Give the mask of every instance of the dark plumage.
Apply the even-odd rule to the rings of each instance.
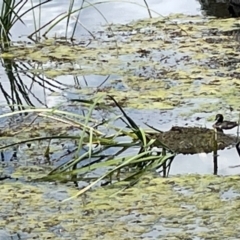
[[[216,121],[214,125],[212,126],[215,128],[220,131],[225,130],[231,129],[239,125],[238,124],[237,122],[228,121],[224,121],[224,118],[222,114],[217,114],[215,119]]]

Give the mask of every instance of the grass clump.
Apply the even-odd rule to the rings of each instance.
[[[39,122],[46,121],[46,119],[51,120],[53,124],[49,127],[46,126],[39,130],[39,134],[32,137],[26,133],[31,131],[30,129],[34,122],[22,129],[18,128],[18,132],[12,133],[8,132],[8,136],[18,135],[21,131],[21,135],[14,139],[22,139],[9,144],[4,144],[0,149],[4,149],[25,144],[30,144],[36,142],[48,142],[45,147],[42,154],[47,158],[49,163],[51,162],[50,151],[51,145],[51,141],[73,141],[75,145],[71,159],[58,164],[48,175],[42,178],[37,177],[33,180],[44,181],[50,181],[73,182],[84,181],[90,184],[78,193],[78,195],[83,193],[95,185],[104,184],[109,184],[117,182],[123,182],[128,187],[134,185],[146,172],[160,170],[164,176],[168,175],[171,163],[175,157],[175,153],[157,139],[151,137],[131,119],[113,97],[109,96],[103,101],[107,101],[111,106],[113,101],[122,113],[110,119],[100,121],[96,115],[97,110],[101,107],[102,98],[98,98],[88,102],[85,99],[82,103],[87,109],[87,114],[77,114],[65,111],[54,109],[28,109],[3,115],[1,117],[7,117],[21,113],[22,114],[31,112],[38,115],[33,120],[37,122],[36,118],[41,118]],[[78,130],[62,132],[54,128],[63,124],[70,128],[74,128]],[[126,128],[118,128],[114,122],[121,120],[126,124]],[[151,149],[155,146],[160,147],[158,154]],[[40,133],[45,132],[45,135]]]

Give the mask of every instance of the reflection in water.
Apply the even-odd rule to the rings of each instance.
[[[46,95],[57,91],[59,92],[65,89],[66,85],[60,82],[46,77],[40,74],[35,72],[39,70],[40,73],[42,66],[41,65],[37,66],[30,63],[15,61],[11,59],[6,58],[1,59],[2,70],[0,67],[0,71],[4,71],[5,75],[0,85],[0,89],[2,93],[2,98],[0,98],[1,102],[5,101],[11,110],[12,111],[25,109],[23,105],[36,106],[43,106],[47,107]]]
[[[240,15],[240,1],[238,0],[221,0],[223,1],[215,0],[199,0],[199,1],[201,5],[201,9],[202,9],[204,14],[210,16],[214,16],[223,18],[234,17],[239,17]]]
[[[2,90],[5,97],[11,104],[16,103],[20,104],[24,101],[28,102],[32,107],[32,99],[36,100],[38,104],[42,104],[46,106],[46,102],[42,102],[41,99],[34,94],[33,86],[37,84],[39,93],[39,86],[44,92],[44,88],[47,88],[49,92],[61,91],[67,86],[62,83],[61,79],[62,77],[66,83],[66,79],[71,79],[71,84],[76,88],[80,88],[87,87],[93,90],[96,89],[103,89],[108,86],[117,87],[125,87],[121,82],[119,76],[98,76],[94,75],[86,76],[64,76],[57,78],[60,81],[52,81],[49,79],[45,80],[45,78],[39,75],[29,72],[32,66],[29,64],[25,64],[4,59],[3,63],[10,85],[12,95],[8,95],[7,92]],[[174,125],[203,126],[210,127],[213,123],[206,123],[207,116],[202,118],[198,121],[194,118],[188,118],[184,122],[179,116],[183,110],[181,107],[173,110],[126,110],[130,117],[140,126],[146,127],[145,122],[163,131],[167,131]],[[170,174],[193,173],[213,173],[213,153],[208,154],[179,155],[175,158],[171,167]],[[239,157],[235,148],[218,152],[218,174],[222,174],[226,175],[231,174],[235,174],[239,172],[239,168],[228,168],[230,166],[238,165]],[[122,123],[115,122],[118,127],[124,127],[126,126]],[[74,92],[73,94],[68,97],[70,98],[74,97]],[[26,83],[26,79],[30,80],[30,82]],[[75,96],[80,96],[77,92]],[[120,86],[115,82],[121,83]],[[22,76],[25,80],[21,79]]]
[[[108,76],[100,75],[93,75],[77,76],[77,75],[73,77],[73,81],[71,75],[65,76],[65,77],[69,78],[68,83],[72,83],[70,84],[75,87],[72,90],[66,91],[66,94],[67,98],[72,100],[79,99],[83,99],[88,98],[88,92],[92,95],[98,92],[107,92],[111,89],[113,89],[119,91],[127,91],[127,84],[123,82],[122,77],[112,74],[114,75],[106,75]],[[81,89],[86,89],[83,91],[78,91]]]
[[[62,91],[69,86],[74,87],[74,91],[83,88],[88,88],[92,91],[102,91],[107,87],[116,88],[121,91],[123,90],[127,90],[127,86],[121,81],[121,77],[116,75],[106,76],[95,75],[85,76],[67,76],[57,77],[58,81],[49,78],[47,79],[40,74],[36,74],[30,71],[34,67],[29,63],[17,62],[7,59],[2,59],[2,65],[6,73],[4,85],[0,85],[0,88],[7,103],[11,105],[15,104],[19,105],[23,105],[27,104],[31,106],[38,105],[47,106],[46,98],[46,92],[50,93],[58,91]],[[145,128],[144,122],[147,122],[148,124],[164,131],[169,130],[174,125],[184,125],[186,124],[196,126],[206,126],[205,117],[201,120],[197,122],[188,118],[185,123],[178,118],[183,109],[180,108],[176,108],[173,110],[153,110],[149,111],[145,110],[127,110],[130,117],[133,118],[136,123]],[[213,173],[213,155],[212,154],[180,155],[178,155],[173,162],[170,174],[189,173],[197,172],[198,173]],[[239,172],[239,168],[230,168],[228,167],[236,165],[239,158],[235,148],[232,149],[218,152],[219,170],[219,174],[230,174]],[[81,94],[73,92],[69,94],[69,98],[81,97]],[[21,109],[21,106],[12,106],[11,110]],[[9,85],[9,89],[6,88],[6,81]],[[68,85],[67,85],[62,82],[68,82]],[[35,67],[41,69],[41,66]],[[42,96],[40,95],[40,91],[42,91]],[[122,124],[115,123],[119,126]],[[82,95],[84,98],[84,93]]]
[[[178,174],[188,174],[192,173],[205,174],[212,174],[213,172],[213,154],[211,153],[207,154],[203,153],[199,154],[191,155],[177,155],[173,162],[170,173],[171,175]],[[240,163],[240,159],[237,152],[235,148],[231,148],[233,149],[229,149],[218,151],[218,174],[221,175],[228,175],[239,174],[240,170],[239,168],[234,168],[230,167]]]

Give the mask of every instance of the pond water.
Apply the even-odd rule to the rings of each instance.
[[[196,126],[205,127],[211,128],[212,123],[206,121],[207,114],[203,118],[204,114],[199,113],[192,116],[184,119],[178,117],[184,109],[178,108],[171,111],[163,111],[157,110],[149,111],[145,110],[144,112],[135,110],[136,111],[129,111],[129,115],[135,120],[139,119],[137,122],[140,126],[144,127],[143,123],[147,123],[151,126],[164,131],[168,131],[173,126]],[[184,155],[180,154],[176,156],[171,166],[170,175],[181,174],[199,173],[200,174],[209,174],[213,173],[213,153],[199,153],[201,154],[188,155]],[[239,167],[233,168],[232,167],[240,164],[240,159],[238,154],[236,148],[229,148],[231,149],[218,150],[218,174],[223,175],[239,174],[240,169]],[[226,132],[232,134],[236,134],[236,130],[233,129]],[[202,117],[201,119],[197,121],[196,120],[197,117]]]
[[[29,148],[25,144],[18,154],[25,164],[19,166],[12,151],[8,150],[4,152],[5,161],[1,164],[1,173],[14,174],[19,168],[20,182],[14,179],[6,180],[1,188],[0,225],[0,239],[141,239],[165,239],[169,240],[184,239],[202,240],[207,239],[240,239],[239,230],[239,200],[240,192],[238,176],[240,169],[229,167],[240,164],[240,158],[235,148],[218,151],[218,173],[221,177],[213,176],[213,153],[203,153],[192,155],[177,155],[172,164],[169,178],[159,178],[155,175],[145,176],[139,184],[116,195],[116,189],[100,188],[68,202],[60,202],[73,195],[78,191],[72,183],[65,184],[33,183],[21,178],[25,172],[28,176],[45,174],[44,170],[50,171],[51,167],[42,168],[43,156],[36,156],[36,162],[30,166],[20,152]],[[54,61],[41,62],[23,59],[2,58],[0,68],[1,90],[3,94],[0,95],[1,112],[8,112],[7,103],[19,103],[41,107],[58,107],[76,112],[80,110],[68,100],[84,97],[98,89],[110,88],[122,93],[133,89],[136,93],[140,92],[138,85],[126,81],[127,73],[124,77],[115,72],[109,75],[96,73],[88,74],[75,74],[70,71],[61,75],[53,76],[44,72],[51,68],[58,70],[62,68],[62,64]],[[209,106],[196,110],[197,106],[208,103],[218,107],[220,111],[225,113],[229,119],[236,118],[239,108],[232,111],[231,106],[226,106],[222,99],[203,97],[196,98],[188,97],[175,107],[155,108],[148,107],[141,109],[124,107],[127,113],[139,126],[146,127],[145,123],[167,132],[173,126],[195,126],[211,128],[213,122],[209,119],[216,115],[216,107],[212,110]],[[149,8],[154,10],[152,16],[178,14],[201,15],[201,14],[222,17],[228,17],[226,2],[186,0],[147,0]],[[144,1],[134,0],[129,3],[123,1],[100,4],[96,5],[106,18],[109,23],[128,23],[133,20],[143,19],[149,17],[147,11],[144,7]],[[192,69],[186,63],[190,57],[184,52],[176,53],[175,49],[157,49],[153,50],[150,58],[145,60],[146,65],[152,60],[168,65],[175,70]],[[91,6],[82,11],[81,18],[81,23],[100,38],[106,22],[98,11]],[[41,13],[35,11],[36,16],[41,15],[41,26],[57,15],[66,12],[68,8],[68,1],[60,0],[53,0],[47,5],[42,7]],[[12,30],[12,36],[16,44],[22,45],[21,41],[31,42],[27,36],[35,30],[32,16],[30,12],[24,19],[25,25],[18,22]],[[180,81],[174,75],[172,79],[167,77],[162,79],[163,88],[181,87]],[[201,71],[191,83],[192,88],[197,92],[201,90],[204,70]],[[61,145],[57,141],[53,144],[57,152],[51,156],[55,159],[59,158],[58,151],[63,149],[67,152],[73,148],[75,144]],[[65,32],[65,22],[61,22],[47,36],[63,36]],[[76,32],[75,37],[84,41],[92,38],[82,27],[78,26]],[[135,70],[137,77],[151,75],[151,67]],[[127,62],[120,66],[125,69],[131,55],[129,53],[120,59]],[[207,68],[218,69],[219,62],[210,64]],[[71,18],[69,33],[73,30],[75,19]],[[37,144],[30,147],[45,149],[46,145]],[[146,82],[147,88],[154,88],[154,82]],[[236,128],[227,132],[236,136]],[[205,63],[195,58],[195,63],[200,65]],[[81,68],[81,64],[69,63],[70,66],[76,65]],[[177,15],[175,20],[185,22],[184,18],[178,19]],[[234,96],[239,99],[238,88]],[[105,35],[105,41],[110,41]],[[162,37],[156,35],[156,40]],[[158,80],[158,75],[152,75]],[[96,1],[87,1],[93,4]],[[162,72],[160,78],[166,73]],[[216,77],[221,78],[221,73]],[[5,123],[1,118],[1,124]]]
[[[33,105],[38,107],[42,106],[51,107],[58,106],[65,103],[70,99],[84,97],[84,93],[79,93],[78,88],[92,89],[110,87],[119,91],[128,91],[131,86],[126,85],[120,76],[115,74],[106,76],[93,74],[84,76],[71,74],[55,77],[51,77],[44,75],[44,69],[54,66],[55,62],[49,62],[42,64],[34,62],[29,62],[17,60],[16,61],[3,58],[0,68],[0,74],[2,86],[6,92],[0,96],[0,102],[3,106],[10,98],[6,93],[10,93],[13,87],[9,79],[13,76],[9,73],[12,73],[20,84],[16,84],[15,89],[22,93],[18,96],[12,96],[12,101],[18,99],[23,104]],[[183,117],[182,113],[186,110],[186,106],[171,109],[161,110],[138,110],[134,109],[126,110],[129,114],[139,125],[144,126],[144,122],[164,131],[169,130],[173,125],[204,126],[211,127],[212,123],[207,121],[208,117],[212,116],[211,112],[206,113],[202,112],[196,113],[192,113],[191,116]],[[149,17],[146,8],[138,5],[144,5],[144,2],[132,1],[132,3],[107,3],[95,5],[101,11],[108,21],[108,23],[127,23],[133,20],[143,19]],[[206,9],[206,5],[194,0],[188,1],[164,0],[160,1],[150,0],[148,2],[150,9],[154,9],[153,16],[157,16],[156,12],[161,15],[177,14],[198,15],[203,14],[202,9]],[[197,154],[195,155],[178,155],[172,166],[171,174],[186,173],[212,173],[212,154]],[[106,22],[94,7],[88,7],[81,13],[81,22],[91,31],[96,33],[106,25]],[[239,158],[235,149],[229,149],[231,150],[219,151],[219,173],[225,175],[238,173],[238,168],[229,168],[229,166],[238,164]],[[35,12],[36,16],[41,15],[41,23],[42,25],[49,21],[58,14],[63,13],[68,9],[68,3],[64,1],[59,2],[54,0],[47,5],[43,6],[41,12]],[[13,39],[23,41],[27,40],[27,35],[34,31],[33,16],[29,14],[23,18],[25,25],[19,22],[14,27],[12,31]],[[160,53],[164,56],[171,56],[167,64],[180,70],[186,67],[181,61],[186,57],[185,54],[178,54],[174,51],[167,50]],[[59,24],[50,32],[49,36],[57,35],[58,36],[64,35],[65,31],[64,27],[66,23],[64,21]],[[76,38],[85,39],[89,38],[89,35],[82,27],[78,26],[75,36]],[[188,105],[187,110],[200,103],[205,103],[205,99],[192,100],[188,98]],[[168,79],[164,80],[167,87],[178,86],[178,82]],[[201,80],[196,79],[193,83],[197,89],[201,85]],[[153,61],[158,61],[159,57],[157,51],[152,56]],[[69,30],[71,33],[75,19],[72,19]],[[36,74],[32,70],[42,72],[42,74]],[[235,129],[228,132],[235,134]],[[140,71],[137,74],[147,74]],[[6,111],[6,108],[2,108],[2,112]],[[60,69],[60,64],[55,66]],[[91,0],[91,4],[96,3]],[[231,117],[231,112],[227,115]],[[196,121],[197,117],[201,119]],[[217,100],[215,104],[219,104]]]
[[[94,30],[98,30],[104,25],[108,23],[127,23],[133,20],[137,20],[140,19],[149,17],[147,10],[145,6],[144,1],[132,0],[134,1],[108,2],[102,1],[101,0],[102,4],[97,4],[96,8],[92,7],[86,7],[83,11],[80,19],[82,24],[88,29],[92,31]],[[154,18],[159,15],[167,15],[177,13],[182,13],[190,15],[195,15],[201,13],[201,6],[198,1],[194,0],[185,0],[181,1],[171,0],[162,0],[160,1],[152,0],[147,1],[149,8],[156,12],[152,14]],[[54,0],[49,4],[42,7],[41,15],[42,17],[42,24],[47,22],[59,14],[63,13],[67,11],[69,6],[67,1],[62,0],[58,1]],[[29,35],[34,29],[33,20],[31,13],[24,18],[25,26],[19,22],[13,30],[13,36],[18,37],[23,37]],[[58,34],[60,35],[65,33],[65,22],[62,22],[59,26],[52,30],[53,35]],[[87,33],[80,26],[77,30],[77,37],[83,37],[82,35]],[[100,1],[92,0],[88,2],[90,4],[94,4]],[[81,2],[75,2],[73,7],[77,8]],[[30,1],[26,7],[27,8],[31,6],[31,2]],[[75,21],[76,20],[72,19],[71,28]],[[101,16],[100,12],[104,15],[105,19]],[[35,0],[34,3],[38,3],[38,0]],[[36,10],[36,17],[38,13]],[[84,5],[88,6],[87,3]],[[69,29],[71,32],[72,28]]]
[[[74,86],[74,80],[72,75],[57,78],[60,83],[54,85],[57,87],[47,86],[43,89],[41,84],[43,81],[47,83],[52,80],[44,76],[42,77],[35,77],[40,79],[33,84],[33,76],[29,77],[29,74],[24,73],[29,69],[41,69],[41,66],[34,65],[20,62],[16,62],[17,66],[21,67],[21,71],[19,70],[20,77],[27,87],[27,89],[31,89],[32,94],[38,98],[30,96],[31,102],[35,105],[39,105],[44,104],[50,107],[59,102],[59,100],[48,95],[57,88],[63,89],[62,83]],[[144,1],[135,0],[130,3],[124,2],[108,3],[98,4],[97,7],[109,22],[107,23],[124,23],[148,17],[147,9],[138,5],[144,6]],[[193,0],[185,0],[180,2],[175,0],[166,1],[159,1],[152,0],[148,1],[149,7],[161,15],[167,16],[168,14],[183,13],[192,15],[201,14],[199,1]],[[39,19],[41,19],[41,26],[45,24],[59,14],[65,13],[68,8],[68,2],[62,0],[62,1],[53,0],[48,4],[42,6],[41,12],[36,10],[35,13],[38,25],[39,23]],[[81,21],[85,27],[91,31],[99,31],[103,26],[107,24],[97,10],[92,7],[85,8],[81,15]],[[32,12],[23,17],[24,24],[17,22],[13,28],[11,33],[14,40],[19,41],[29,41],[27,36],[34,31],[34,25]],[[2,63],[0,67],[0,75],[2,84],[8,93],[10,90],[10,85],[8,77],[5,71],[10,71],[3,66],[7,64],[6,60],[2,60]],[[50,36],[61,36],[65,34],[65,28],[66,22],[62,21],[51,31]],[[81,26],[76,29],[76,38],[88,39],[89,35],[87,33]],[[5,102],[6,100],[2,94],[0,97],[0,104]],[[72,19],[72,23],[70,25],[69,32],[71,32],[75,19]],[[28,9],[31,5],[31,1],[28,2],[25,8]],[[32,2],[36,4],[40,2],[36,0]],[[74,4],[77,9],[79,2]],[[91,5],[97,1],[90,1]],[[153,13],[153,17],[157,15]],[[40,32],[43,33],[44,29]]]

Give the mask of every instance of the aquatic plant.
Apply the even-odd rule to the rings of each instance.
[[[86,28],[80,20],[81,11],[90,7],[96,10],[99,14],[104,20],[111,30],[114,37],[114,34],[107,19],[97,6],[102,4],[109,3],[109,1],[102,1],[91,3],[88,1],[84,0],[77,4],[74,0],[69,1],[69,6],[67,11],[60,13],[47,22],[41,23],[42,19],[41,12],[42,11],[41,6],[52,1],[50,0],[46,0],[43,2],[39,1],[39,3],[34,5],[33,0],[30,1],[31,7],[27,7],[28,0],[21,1],[11,0],[3,0],[2,6],[0,14],[0,34],[1,48],[6,50],[6,46],[8,48],[11,40],[11,35],[10,31],[17,21],[24,23],[23,18],[27,13],[32,12],[33,19],[34,31],[28,36],[32,41],[38,42],[41,38],[46,36],[50,31],[62,21],[66,21],[65,30],[65,38],[68,39],[74,40],[74,36],[78,25],[90,34],[94,38],[95,38],[94,34]],[[114,2],[123,2],[136,5],[140,7],[146,8],[148,13],[149,17],[152,18],[152,12],[161,15],[153,10],[149,8],[147,1],[143,0],[143,4],[131,2],[132,1],[111,1]],[[71,32],[69,32],[70,20],[73,20],[74,22]],[[34,13],[36,8],[38,11],[38,16]],[[44,32],[41,31],[44,29]]]
[[[25,10],[25,8],[28,2],[27,0],[22,1],[10,0],[3,0],[1,7],[0,16],[0,47],[2,51],[9,47],[11,39],[11,31],[12,27],[16,24],[17,21],[20,21],[23,25],[24,23],[22,17],[31,11],[32,11],[36,8],[40,7],[46,3],[52,1],[50,0],[46,0],[35,5],[33,5]],[[36,20],[34,17],[33,19],[34,23]]]
[[[125,182],[127,187],[134,185],[146,172],[159,170],[165,176],[169,175],[170,166],[176,154],[157,139],[152,138],[129,117],[118,103],[113,97],[109,96],[103,99],[99,97],[90,101],[83,100],[80,106],[87,107],[87,114],[78,114],[56,109],[27,109],[20,111],[2,115],[0,118],[12,116],[21,113],[37,113],[36,118],[43,118],[54,121],[50,128],[44,123],[37,134],[36,126],[32,122],[24,127],[18,127],[16,132],[13,128],[4,134],[2,133],[5,138],[9,137],[10,141],[14,141],[11,137],[21,132],[17,139],[22,139],[0,147],[2,149],[24,144],[42,141],[49,142],[45,145],[44,156],[51,163],[50,151],[52,141],[58,140],[63,142],[67,140],[75,142],[74,155],[70,160],[61,163],[46,176],[41,178],[35,177],[35,180],[42,181],[48,181],[75,182],[82,181],[89,182],[89,185],[78,194],[80,194],[99,183],[103,184],[119,182]],[[120,110],[122,114],[106,120],[100,120],[94,116],[98,108],[107,107],[103,100],[112,105],[112,100]],[[121,120],[126,124],[127,128],[120,128],[113,123],[117,120]],[[75,128],[74,132],[68,131],[62,131],[64,123],[66,129]],[[157,153],[152,150],[153,146],[158,146],[161,150]],[[35,136],[31,138],[33,131],[35,128]],[[96,174],[96,171],[101,172],[101,174]],[[123,136],[125,140],[120,140]],[[103,129],[101,132],[99,128]]]

